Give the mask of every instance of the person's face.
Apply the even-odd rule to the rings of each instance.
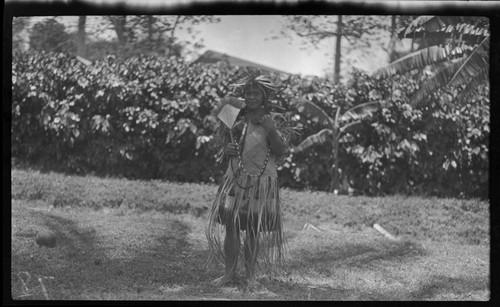
[[[252,110],[258,109],[262,107],[264,103],[264,94],[261,89],[260,89],[256,87],[251,87],[246,90],[244,96],[245,101],[246,105],[249,109],[254,109]]]

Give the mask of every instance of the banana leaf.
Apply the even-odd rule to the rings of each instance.
[[[374,112],[380,107],[380,105],[386,103],[383,101],[370,101],[372,102],[368,102],[360,104],[359,104],[349,109],[342,115],[341,119],[342,121],[346,121],[350,119],[361,119],[372,114]]]
[[[455,100],[462,104],[465,100],[474,95],[477,91],[479,87],[489,82],[489,68],[485,67],[481,73],[474,78],[473,77],[460,92],[457,96]]]
[[[435,32],[440,30],[449,25],[453,25],[458,23],[462,21],[462,18],[457,16],[420,16],[414,20],[405,28],[401,30],[398,34],[399,38],[414,38],[414,34],[418,32],[424,31],[429,32]]]
[[[423,49],[417,51],[407,55],[393,62],[387,66],[380,69],[375,72],[374,77],[378,79],[387,77],[392,75],[405,73],[414,69],[423,69],[426,65],[435,64],[447,60],[450,54],[450,49],[436,45]]]
[[[465,61],[467,57],[462,57],[462,58],[453,63],[445,66],[436,72],[436,74],[424,83],[412,96],[410,100],[412,105],[414,106],[418,105],[423,102],[424,99],[433,93],[438,89],[445,86],[449,81],[454,74]]]
[[[450,80],[448,85],[454,86],[460,84],[465,84],[472,78],[479,74],[484,68],[489,66],[489,52],[490,40],[487,36],[474,50],[468,57],[457,71]]]
[[[489,48],[489,37],[487,37],[479,44],[469,56],[465,56],[441,69],[430,79],[425,82],[422,86],[412,97],[411,101],[412,105],[418,105],[427,97],[437,89],[446,86],[450,86],[465,85],[478,76],[480,76],[482,71],[489,68],[489,58],[488,54]]]
[[[356,130],[361,127],[361,121],[357,121],[344,125],[340,130],[339,136],[346,132],[350,132]]]
[[[297,146],[294,148],[294,152],[300,152],[314,145],[319,144],[323,144],[331,140],[333,133],[332,129],[326,128],[317,133],[309,136]]]
[[[316,121],[324,125],[328,125],[332,128],[334,127],[334,123],[332,118],[321,108],[312,102],[305,99],[293,99],[290,104],[295,107],[298,111],[305,114],[310,117],[314,121]]]

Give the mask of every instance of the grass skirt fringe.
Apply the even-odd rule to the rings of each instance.
[[[219,188],[210,212],[206,233],[210,255],[205,265],[207,266],[214,261],[224,264],[224,237],[226,228],[234,229],[239,237],[240,245],[239,254],[243,257],[245,239],[250,235],[257,238],[259,245],[257,266],[276,273],[283,270],[285,245],[283,233],[282,215],[280,206],[278,178],[273,176],[264,176],[257,178],[244,175],[236,179],[231,173],[227,173],[222,184]]]

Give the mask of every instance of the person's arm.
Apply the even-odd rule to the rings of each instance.
[[[285,150],[285,147],[281,138],[277,131],[273,120],[270,115],[265,115],[262,119],[261,125],[262,124],[265,129],[268,135],[268,139],[270,144],[271,150],[274,156],[279,156],[283,154]]]

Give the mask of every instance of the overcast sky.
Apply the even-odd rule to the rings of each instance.
[[[219,16],[222,22],[215,24],[207,24],[200,28],[204,42],[207,48],[222,52],[292,73],[311,74],[322,75],[329,62],[334,62],[326,56],[324,51],[318,51],[311,47],[309,51],[300,50],[298,44],[291,44],[290,39],[285,38],[273,40],[269,39],[272,35],[278,33],[281,27],[280,19],[283,17],[274,15],[232,15],[228,16]],[[333,38],[330,42],[325,42],[324,47],[333,50],[334,46]]]
[[[287,38],[273,40],[269,39],[274,34],[278,34],[282,26],[280,22],[284,17],[277,15],[229,15],[220,17],[222,22],[215,24],[207,24],[199,28],[202,32],[202,37],[207,48],[226,53],[285,71],[307,75],[324,75],[326,71],[333,71],[333,52],[336,40],[332,37],[323,41],[319,51],[312,47],[302,51],[297,41],[293,42]],[[372,71],[386,64],[385,53],[377,53],[377,57],[363,60],[355,52],[350,55],[357,67],[368,71]],[[336,16],[332,16],[332,23],[336,20]]]

